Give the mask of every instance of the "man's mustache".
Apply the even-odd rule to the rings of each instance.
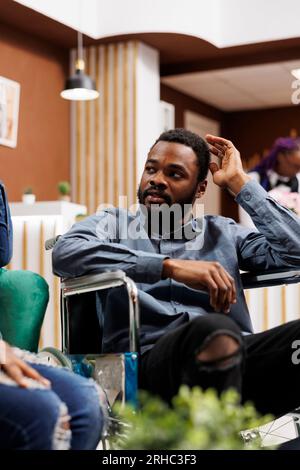
[[[143,192],[143,199],[144,201],[147,196],[152,195],[161,198],[165,200],[167,204],[171,204],[172,202],[171,197],[168,195],[164,193],[154,189],[148,189]]]

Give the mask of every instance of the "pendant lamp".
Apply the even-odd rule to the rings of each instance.
[[[83,56],[82,33],[78,31],[78,37],[77,59],[75,65],[75,74],[71,76],[67,79],[65,84],[65,88],[60,94],[62,98],[69,100],[81,101],[82,100],[86,101],[95,99],[99,97],[99,93],[96,88],[94,80],[88,75],[84,73],[85,65]]]

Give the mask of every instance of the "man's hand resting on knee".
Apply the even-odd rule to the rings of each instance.
[[[163,261],[163,269],[162,278],[171,278],[179,282],[181,282],[194,289],[207,291],[210,295],[210,303],[216,312],[220,312],[229,313],[230,309],[230,305],[236,303],[236,292],[235,283],[233,278],[218,262],[169,259]]]

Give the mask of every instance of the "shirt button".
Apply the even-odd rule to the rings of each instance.
[[[252,197],[250,193],[248,192],[246,192],[244,196],[244,198],[246,201],[250,201],[251,197]]]

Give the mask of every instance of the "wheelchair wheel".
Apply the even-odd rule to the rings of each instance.
[[[63,353],[59,349],[52,347],[47,347],[43,349],[37,354],[41,357],[45,358],[50,365],[57,366],[61,366],[66,367],[71,370],[73,369],[71,360]]]

